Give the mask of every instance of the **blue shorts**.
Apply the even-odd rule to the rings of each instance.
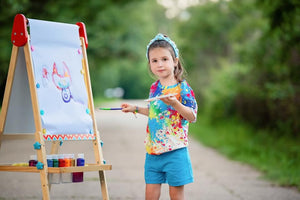
[[[158,155],[154,155],[146,154],[145,167],[145,172],[144,172],[146,184],[158,184],[167,183],[171,186],[181,186],[190,183],[194,182],[192,168],[189,153],[187,147],[179,149]]]

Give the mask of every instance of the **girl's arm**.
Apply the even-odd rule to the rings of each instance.
[[[146,116],[148,116],[149,112],[149,111],[148,107],[139,107],[135,105],[124,103],[120,106],[122,107],[122,112],[128,113],[126,112],[131,112],[135,113],[134,112],[145,115]]]
[[[168,97],[161,99],[162,101],[168,105],[171,105],[181,116],[187,120],[187,121],[192,122],[196,120],[195,116],[190,107],[188,107],[180,103],[175,96],[171,96],[173,97]]]

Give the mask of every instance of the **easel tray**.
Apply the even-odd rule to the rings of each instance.
[[[87,164],[86,166],[78,167],[59,167],[57,168],[53,167],[49,167],[48,169],[48,173],[63,173],[80,172],[97,171],[112,170],[112,165],[105,164],[101,165],[95,164]],[[7,165],[0,165],[0,171],[20,172],[25,172],[38,173],[41,171],[36,168],[37,167],[21,166],[13,166],[9,164],[5,164]]]

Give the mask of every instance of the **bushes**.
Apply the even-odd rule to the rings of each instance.
[[[205,113],[210,116],[212,120],[220,120],[220,119],[232,116],[236,111],[235,105],[235,101],[241,88],[240,84],[240,80],[249,70],[247,66],[243,66],[238,64],[230,64],[226,62],[223,62],[220,68],[216,69],[214,68],[210,70],[210,83],[203,90],[203,103],[204,101],[203,108]]]
[[[131,62],[127,60],[112,60],[106,63],[108,67],[102,67],[101,69],[97,69],[95,73],[91,75],[93,90],[94,93],[97,94],[96,97],[101,97],[106,89],[110,88],[121,87],[124,89],[124,94],[123,98],[128,99],[135,99],[137,98],[144,99],[148,98],[148,92],[150,86],[153,81],[150,77],[148,67],[146,62]]]
[[[202,91],[203,104],[202,105],[204,113],[210,117],[211,121],[220,120],[230,117],[238,117],[257,128],[264,128],[272,130],[273,136],[276,133],[282,135],[282,134],[289,135],[293,137],[299,137],[300,127],[300,115],[299,106],[300,108],[299,94],[294,86],[286,82],[280,83],[272,83],[265,80],[261,81],[260,76],[255,74],[254,69],[242,64],[230,64],[226,62],[222,62],[220,65],[221,67],[217,69],[211,69],[209,75],[210,79],[209,83]]]

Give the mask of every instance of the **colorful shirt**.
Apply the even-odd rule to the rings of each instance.
[[[189,122],[180,115],[172,106],[166,105],[163,101],[159,100],[154,100],[149,103],[149,113],[147,129],[147,135],[145,141],[146,150],[149,154],[158,155],[167,152],[171,151],[188,146],[188,130]],[[193,90],[191,88],[185,80],[180,83],[170,86],[165,87],[158,81],[152,84],[150,91],[149,98],[151,98],[162,95],[171,94],[176,94],[176,98],[184,105],[191,108],[192,111],[196,119],[197,113],[197,104]]]

